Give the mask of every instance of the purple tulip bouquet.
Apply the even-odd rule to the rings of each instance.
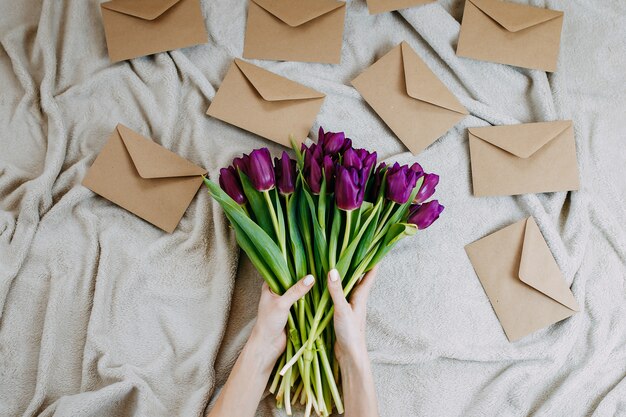
[[[319,416],[329,416],[335,407],[338,413],[344,413],[340,392],[341,376],[334,354],[333,306],[326,285],[326,276],[331,269],[337,269],[343,281],[344,294],[348,296],[361,277],[381,260],[399,240],[431,225],[444,209],[436,200],[426,201],[432,196],[439,179],[438,175],[424,173],[420,164],[387,166],[383,162],[376,167],[377,153],[353,148],[352,143],[343,133],[324,132],[321,127],[317,144],[294,146],[295,161],[286,152],[272,162],[268,148],[257,149],[234,160],[233,165],[220,170],[219,186],[205,178],[210,195],[220,203],[235,232],[238,243],[273,291],[280,295],[308,273],[317,278],[310,292],[292,307],[287,324],[287,348],[277,364],[269,390],[276,395],[277,407],[284,407],[291,416],[291,405],[298,401],[305,406],[305,415],[309,416],[313,408]]]

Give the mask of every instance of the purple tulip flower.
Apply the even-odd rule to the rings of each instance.
[[[434,221],[438,219],[440,214],[444,210],[444,206],[440,205],[437,200],[433,200],[427,203],[411,205],[410,210],[409,208],[408,222],[417,225],[418,229],[425,229],[431,225]]]
[[[412,170],[416,173],[418,180],[423,174],[424,176],[424,171],[422,167],[419,163],[415,162],[411,167],[411,171]]]
[[[431,173],[429,174],[424,174],[423,182],[414,200],[414,203],[420,204],[429,199],[434,193],[437,185],[439,181],[439,175]]]
[[[371,172],[377,161],[377,154],[375,151],[371,153],[364,149],[357,149],[357,152],[363,163],[363,168],[367,173],[368,177]]]
[[[359,208],[363,202],[365,187],[365,183],[363,178],[362,171],[352,167],[345,167],[340,165],[337,168],[335,188],[335,197],[337,207],[342,210],[349,211]]]
[[[403,204],[407,202],[416,183],[418,178],[417,173],[406,165],[401,166],[396,162],[392,167],[388,168],[386,180],[386,198],[398,204]]]
[[[260,148],[252,151],[249,156],[249,160],[247,163],[247,173],[254,187],[258,191],[266,191],[275,187],[275,176],[270,153],[267,148]]]
[[[375,202],[377,199],[381,189],[382,183],[387,167],[384,162],[379,164],[374,173],[373,180],[369,197],[368,201]]]
[[[287,195],[293,193],[295,189],[296,167],[296,161],[292,160],[284,150],[280,159],[276,158],[274,160],[274,165],[277,188],[282,195]]]
[[[243,156],[242,157],[238,157],[233,160],[233,165],[236,169],[241,171],[247,175],[249,176],[249,164],[250,158],[247,154],[243,154]]]
[[[334,192],[335,182],[335,166],[336,164],[329,155],[325,155],[322,162],[322,166],[324,173],[326,181],[326,192],[330,194]]]
[[[227,168],[220,169],[219,185],[230,197],[240,205],[246,204],[247,200],[243,192],[243,189],[237,171],[232,165]]]
[[[335,158],[336,154],[343,153],[352,146],[352,142],[349,138],[345,138],[344,132],[325,132],[321,126],[318,135],[318,142],[317,144],[320,148],[324,155],[330,155]]]
[[[318,143],[307,146],[303,144],[301,149],[304,153],[304,162],[303,175],[313,194],[319,194],[321,189],[322,173],[326,180],[326,193],[336,192],[336,178],[338,174],[337,167],[340,159],[344,168],[354,168],[359,176],[358,184],[366,183],[378,156],[375,151],[371,153],[363,149],[353,149],[351,140],[345,137],[344,132],[325,132],[320,127]]]
[[[342,165],[346,167],[352,167],[365,172],[368,177],[372,167],[376,164],[377,156],[376,152],[371,152],[371,153],[364,149],[357,149],[349,148],[344,152],[343,157]]]
[[[359,169],[363,168],[362,167],[362,162],[357,153],[355,149],[350,148],[345,151],[343,155],[342,165],[345,167],[351,167]]]
[[[313,143],[310,147],[303,146],[304,152],[305,150],[303,175],[313,194],[318,194],[320,193],[322,178],[322,172],[323,156],[321,147]]]

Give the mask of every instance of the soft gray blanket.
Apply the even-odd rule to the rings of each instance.
[[[392,13],[369,17],[363,0],[351,0],[348,9],[341,65],[262,61],[258,64],[328,94],[310,137],[320,127],[346,131],[357,145],[377,150],[381,158],[406,163],[416,160],[442,177],[437,196],[447,208],[436,225],[401,245],[385,259],[370,299],[368,337],[382,416],[626,416],[626,70],[626,5],[623,0],[532,0],[533,5],[566,11],[558,73],[553,74],[458,58],[454,54],[464,2],[449,0]],[[208,44],[111,65],[107,57],[98,0],[0,1],[0,416],[200,416],[210,408],[253,324],[261,279],[238,249],[219,207],[201,190],[175,232],[170,236],[82,187],[80,180],[119,121],[208,169],[212,177],[237,154],[265,145],[277,154],[280,147],[203,115],[233,58],[242,54],[247,1],[203,0],[203,11],[209,34]],[[535,217],[583,311],[514,344],[508,342],[462,247],[529,214]],[[579,192],[475,199],[471,193],[466,127],[572,118],[574,122],[582,186]],[[472,114],[417,157],[412,156],[350,86],[348,81],[402,40],[406,40],[453,91]],[[258,416],[282,415],[269,396],[261,404]]]

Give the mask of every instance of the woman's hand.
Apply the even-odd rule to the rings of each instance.
[[[342,287],[342,281],[336,270],[331,270],[328,277],[328,286],[334,305],[334,325],[336,336],[335,353],[340,366],[343,385],[345,412],[344,417],[379,417],[378,411],[376,393],[369,359],[367,351],[365,334],[366,318],[366,306],[369,293],[375,278],[377,269],[375,268],[364,276],[360,283],[353,289],[349,303],[345,298]]]
[[[368,296],[376,276],[377,266],[364,276],[359,284],[358,283],[351,293],[350,302],[347,301],[343,293],[342,282],[336,269],[331,270],[328,277],[328,286],[330,294],[333,300],[335,310],[334,315],[334,327],[336,335],[335,353],[340,363],[349,358],[357,361],[367,359],[367,351],[365,334],[366,318],[366,309]]]
[[[285,326],[287,322],[289,311],[292,305],[307,293],[312,287],[315,281],[313,275],[307,275],[282,295],[280,296],[271,291],[267,283],[264,282],[258,308],[257,320],[253,328],[250,340],[251,343],[257,343],[261,349],[265,351],[266,358],[270,364],[272,366],[285,349],[286,345],[286,337]]]
[[[287,322],[290,307],[310,290],[315,280],[309,275],[302,279],[281,296],[272,292],[266,283],[264,283],[259,304],[257,320],[253,328],[251,335],[239,356],[227,381],[208,417],[254,416],[260,400],[267,384],[271,372],[276,361],[286,346],[286,340],[285,326]]]

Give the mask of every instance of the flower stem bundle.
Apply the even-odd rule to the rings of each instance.
[[[294,142],[295,161],[286,152],[272,161],[268,148],[257,149],[234,160],[232,165],[220,170],[219,185],[205,178],[210,194],[222,207],[234,230],[239,245],[274,292],[281,295],[307,273],[313,275],[316,281],[311,291],[291,307],[287,325],[287,347],[276,365],[268,387],[275,396],[278,407],[284,407],[288,415],[292,415],[292,404],[301,403],[307,417],[314,411],[318,416],[328,416],[335,410],[340,414],[344,412],[341,394],[341,373],[334,354],[333,306],[326,284],[327,273],[332,269],[338,269],[346,297],[365,273],[374,267],[401,239],[429,226],[438,218],[443,209],[436,199],[426,202],[432,195],[439,180],[438,175],[425,173],[419,164],[387,166],[383,163],[377,165],[377,153],[353,148],[351,140],[342,133],[324,132],[321,127],[317,144],[297,146]]]

